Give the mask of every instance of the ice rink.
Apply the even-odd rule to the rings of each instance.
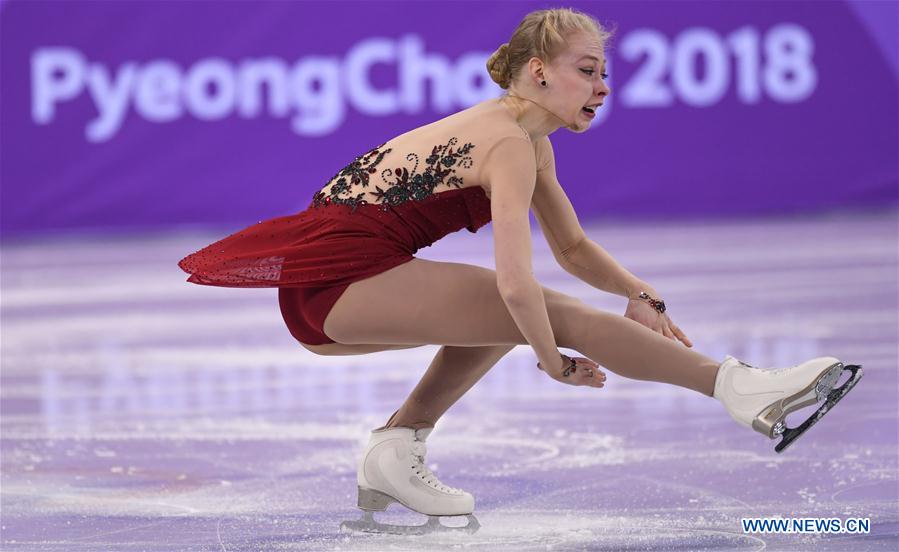
[[[897,444],[897,212],[842,214],[712,221],[592,224],[587,234],[663,295],[671,316],[701,353],[720,360],[728,353],[760,367],[781,367],[828,355],[864,367],[864,379],[826,416],[782,454],[774,453],[775,442],[735,424],[719,402],[686,389],[623,378],[609,371],[605,389],[564,387],[537,370],[530,346],[517,346],[440,421],[428,441],[428,464],[444,483],[473,492],[481,528],[477,533],[410,536],[344,534],[339,522],[357,518],[355,464],[371,429],[384,423],[423,374],[439,346],[353,356],[319,357],[300,347],[283,326],[274,289],[228,289],[188,284],[176,261],[225,234],[177,230],[151,236],[36,238],[3,243],[2,256],[2,549],[11,551],[164,550],[697,550],[896,550],[899,533]],[[870,517],[870,534],[744,534],[741,517]],[[591,288],[558,268],[538,231],[534,232],[534,269],[541,284],[578,297],[597,308],[623,314],[626,300]],[[418,253],[420,257],[494,267],[491,227],[475,235],[461,231]],[[376,520],[418,524],[426,519],[395,504]],[[814,410],[811,406],[789,417],[793,427]]]

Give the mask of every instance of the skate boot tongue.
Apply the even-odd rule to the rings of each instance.
[[[423,462],[427,450],[425,441],[434,428],[422,428],[420,429],[414,429],[412,436],[412,441],[410,444],[410,452],[417,457],[419,461]]]

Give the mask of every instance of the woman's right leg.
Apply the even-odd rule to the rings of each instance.
[[[438,419],[478,381],[507,353],[516,345],[502,345],[465,347],[444,345],[438,351],[426,372],[399,410],[394,413],[383,427],[386,428],[399,426],[417,428],[434,427]]]
[[[377,275],[351,284],[334,305],[324,322],[324,332],[337,342],[347,344],[432,344],[468,346],[527,344],[498,292],[495,270],[460,263],[431,261],[417,258]],[[573,297],[543,287],[543,297],[558,346],[575,350],[622,377],[674,384],[711,396],[720,363],[657,333],[624,316],[598,310]]]

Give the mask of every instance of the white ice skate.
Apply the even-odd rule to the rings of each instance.
[[[363,518],[357,521],[346,521],[341,524],[341,530],[402,534],[421,534],[436,531],[461,531],[473,533],[480,527],[479,523],[473,515],[474,499],[470,493],[442,484],[425,464],[426,445],[425,441],[433,428],[414,429],[406,427],[373,430],[369,443],[358,465],[357,475],[358,491],[358,507],[363,510]],[[373,517],[374,511],[385,511],[392,502],[397,502],[412,510],[429,516],[426,524],[407,526],[378,523]],[[440,523],[439,516],[457,516],[466,515],[469,523],[462,527],[449,527]]]
[[[775,370],[764,370],[754,367],[728,355],[720,367],[715,381],[714,396],[723,404],[734,420],[763,434],[772,439],[783,434],[782,440],[775,446],[775,451],[780,453],[819,420],[856,384],[863,374],[860,365],[845,365],[835,357],[820,357],[792,367]],[[789,413],[820,401],[825,402],[816,412],[796,428],[787,428],[785,420]],[[839,388],[834,388],[844,369],[851,372],[850,378]]]

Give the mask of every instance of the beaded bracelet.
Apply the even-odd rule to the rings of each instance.
[[[660,313],[666,312],[666,307],[664,301],[655,299],[645,292],[641,291],[638,297],[639,299],[643,299],[648,301],[651,306]]]
[[[577,368],[575,360],[568,356],[560,353],[561,357],[569,362],[569,364],[562,373],[563,377],[568,377],[572,372],[576,372]],[[544,370],[543,369],[538,361],[537,365],[538,369]]]

